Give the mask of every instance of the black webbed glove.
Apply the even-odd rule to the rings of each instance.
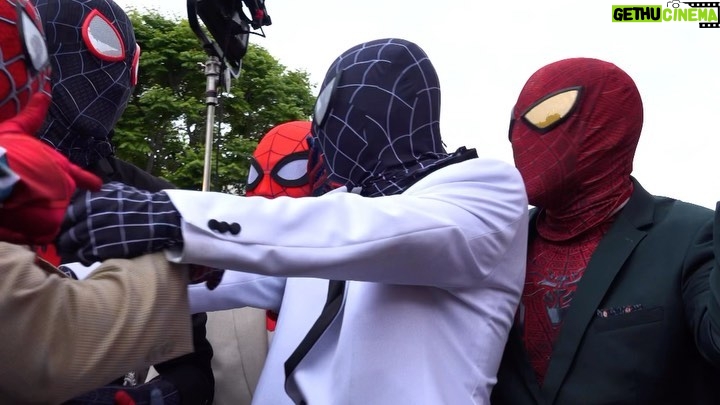
[[[112,258],[130,258],[176,246],[182,246],[181,217],[165,192],[150,193],[116,182],[104,184],[98,192],[82,192],[76,195],[68,208],[57,243],[58,251],[64,262],[79,261],[85,265]]]

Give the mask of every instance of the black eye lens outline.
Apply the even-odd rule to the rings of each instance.
[[[574,87],[565,88],[548,94],[535,102],[531,105],[521,114],[521,118],[525,124],[542,134],[544,134],[552,130],[563,122],[573,114],[579,104],[583,94],[583,86],[572,86]],[[539,127],[525,117],[526,115],[536,107],[545,101],[560,94],[564,93],[576,90],[577,96],[573,104],[570,108],[561,118],[544,128]],[[511,129],[512,131],[512,124]]]
[[[508,139],[511,143],[512,141],[512,131],[514,127],[516,119],[514,117],[515,106],[511,110],[511,114],[508,132]]]
[[[264,176],[264,172],[260,165],[254,157],[250,157],[250,163],[251,167],[255,169],[257,176],[253,181],[246,184],[246,191],[251,191],[255,189],[259,184],[262,180]]]
[[[304,175],[296,179],[286,179],[279,176],[279,171],[283,169],[285,166],[294,161],[301,160],[309,160],[309,151],[299,151],[288,155],[279,160],[277,164],[272,168],[270,175],[273,180],[280,185],[286,187],[299,187],[309,183],[309,177],[306,169]]]

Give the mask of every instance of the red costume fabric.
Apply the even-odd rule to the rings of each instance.
[[[310,121],[291,121],[274,127],[264,135],[258,144],[251,159],[251,166],[246,191],[246,196],[262,196],[268,198],[273,198],[281,196],[298,197],[311,196],[311,186],[308,179],[308,144],[307,140],[310,133],[311,125]],[[277,319],[277,314],[268,310],[266,324],[269,331],[275,331]]]
[[[275,126],[264,135],[258,144],[251,159],[251,166],[246,189],[246,196],[263,196],[269,198],[273,198],[281,196],[302,197],[311,195],[311,190],[307,175],[308,157],[308,146],[307,139],[310,134],[311,123],[307,121],[292,121]]]
[[[641,130],[643,118],[642,102],[635,84],[626,73],[611,63],[589,58],[573,58],[559,61],[543,67],[530,77],[520,94],[512,113],[510,135],[515,163],[525,182],[530,204],[540,209],[529,244],[526,282],[518,315],[524,341],[530,361],[541,385],[548,367],[554,344],[562,325],[563,315],[571,304],[574,292],[600,239],[610,227],[616,213],[628,199],[632,192],[631,174],[633,158]]]
[[[6,150],[8,166],[21,178],[13,189],[10,197],[3,202],[0,218],[0,240],[20,244],[51,244],[58,233],[69,202],[77,187],[96,190],[102,185],[100,179],[72,164],[53,149],[27,134],[8,127],[9,122],[0,123],[0,147]]]
[[[58,232],[68,204],[76,188],[99,189],[101,183],[98,178],[70,163],[66,158],[35,138],[33,134],[43,122],[50,101],[46,80],[49,70],[48,57],[42,26],[34,8],[28,1],[20,0],[16,4],[7,0],[0,0],[0,35],[2,39],[0,51],[0,153],[4,158],[3,167],[4,177],[11,177],[12,181],[4,185],[5,198],[2,202],[2,214],[0,218],[0,240],[20,244],[47,244],[53,241]]]
[[[1,0],[0,5],[0,33],[2,52],[0,56],[0,121],[4,121],[17,115],[30,101],[33,96],[43,90],[49,90],[47,79],[49,72],[48,56],[45,44],[43,29],[35,9],[28,1],[18,0],[19,6],[7,0]],[[47,109],[46,101],[39,100],[38,109]],[[45,111],[40,111],[34,114],[41,114],[41,121]]]

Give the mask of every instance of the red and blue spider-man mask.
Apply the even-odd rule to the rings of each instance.
[[[113,129],[125,108],[137,79],[140,50],[136,42],[131,21],[123,10],[111,0],[38,0],[36,5],[45,29],[52,68],[52,104],[47,118],[39,133],[40,137],[82,167],[89,167],[98,160],[113,154],[111,139]]]

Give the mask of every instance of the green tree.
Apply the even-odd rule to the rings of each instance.
[[[114,139],[118,156],[133,163],[155,175],[163,177],[182,188],[200,190],[202,181],[207,111],[205,100],[206,81],[204,66],[207,55],[186,20],[168,17],[153,11],[130,10],[128,14],[134,25],[136,39],[141,48],[139,82],[134,91],[129,104],[116,128]],[[287,69],[264,48],[251,43],[243,62],[240,77],[232,81],[230,92],[222,94],[215,113],[212,190],[235,193],[243,193],[249,165],[248,159],[262,135],[275,125],[292,120],[309,119],[314,102],[313,89],[306,71]]]

